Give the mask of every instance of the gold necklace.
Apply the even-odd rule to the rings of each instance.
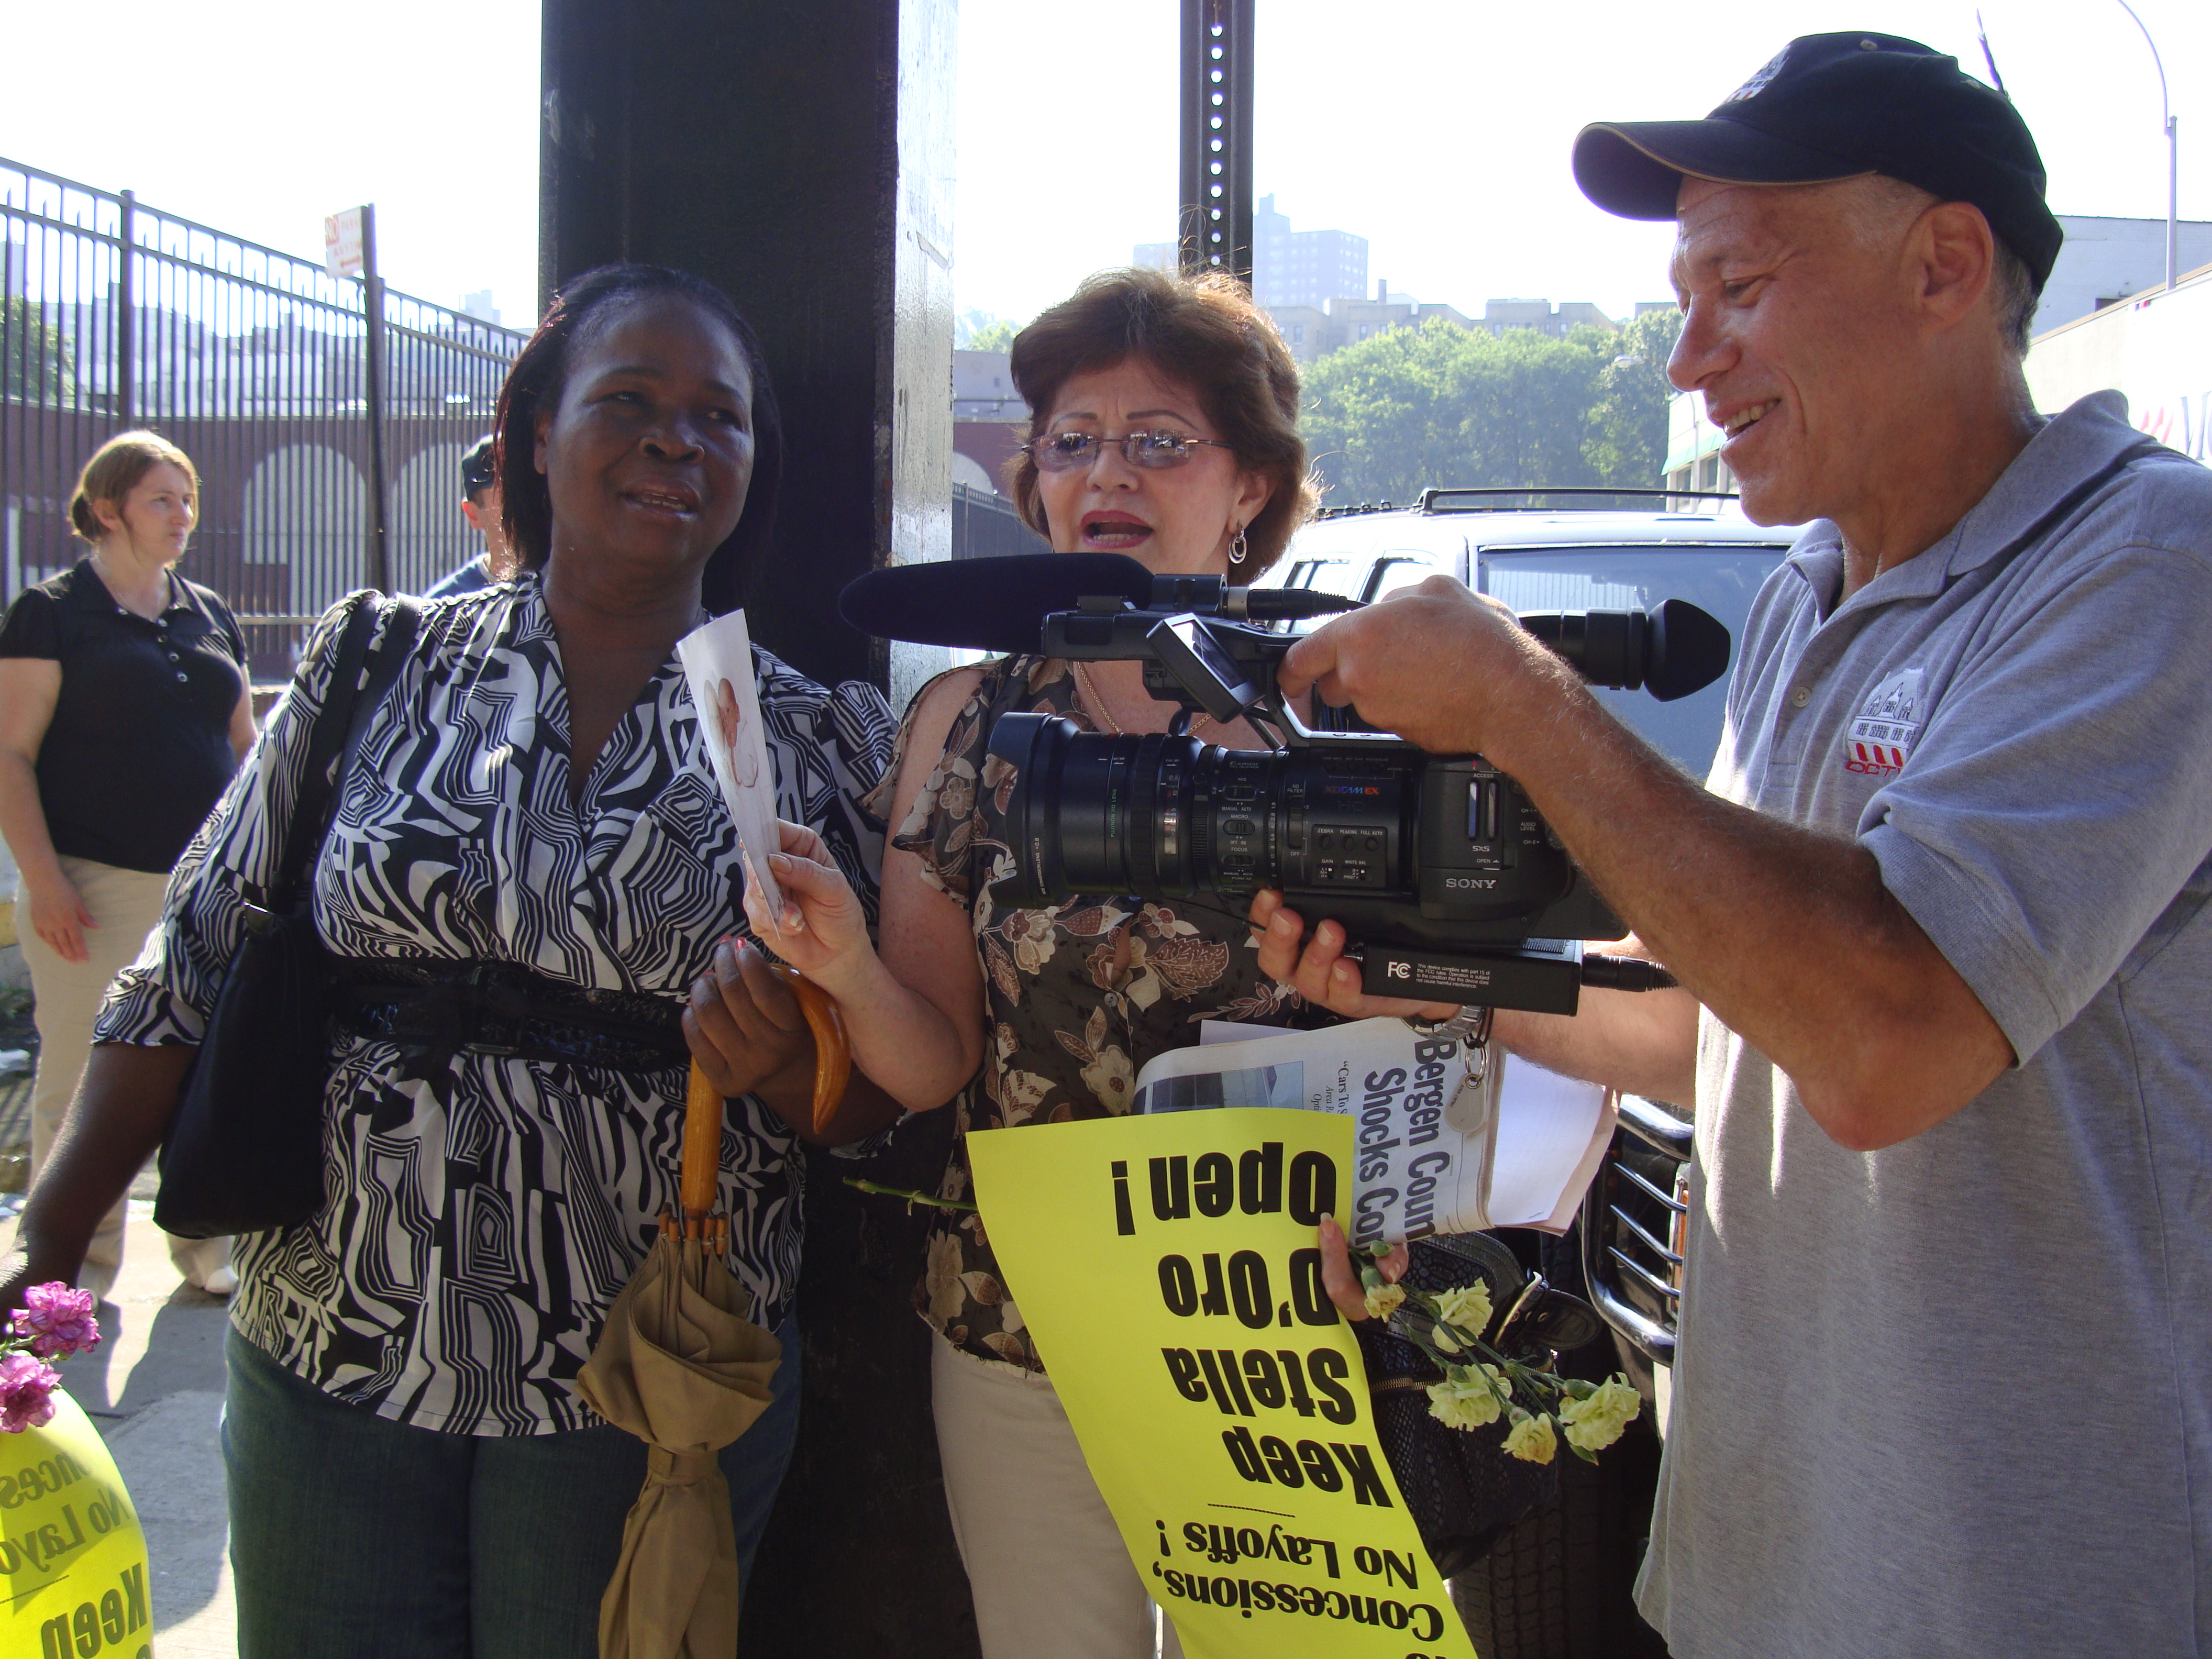
[[[1113,735],[1128,735],[1126,730],[1115,718],[1083,663],[1072,662],[1070,667],[1079,696],[1097,720]],[[1200,728],[1215,723],[1211,715],[1201,712],[1194,720],[1189,729],[1189,735],[1195,735]]]
[[[1079,696],[1098,723],[1103,724],[1111,735],[1126,735],[1123,728],[1114,718],[1091,678],[1084,664],[1077,662],[1071,664],[1072,675]]]

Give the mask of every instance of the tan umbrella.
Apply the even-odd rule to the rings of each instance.
[[[599,1638],[601,1659],[728,1659],[735,1652],[741,1590],[727,1488],[716,1454],[744,1433],[768,1407],[781,1351],[775,1338],[750,1320],[750,1295],[727,1270],[728,1218],[716,1206],[724,1100],[694,1063],[690,1073],[679,1193],[684,1220],[664,1212],[659,1237],[642,1268],[614,1302],[599,1341],[580,1377],[580,1393],[596,1413],[647,1443],[647,1479],[626,1521],[621,1555],[602,1602]],[[835,1005],[821,991],[780,969],[800,999],[817,1040],[814,1121],[824,1127],[844,1094],[850,1054]]]

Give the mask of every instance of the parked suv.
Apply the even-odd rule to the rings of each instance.
[[[1636,1616],[1630,1595],[1648,1533],[1674,1342],[1691,1127],[1688,1106],[1620,1097],[1620,1129],[1566,1239],[1510,1229],[1500,1232],[1532,1270],[1590,1300],[1608,1324],[1611,1340],[1561,1358],[1562,1370],[1595,1378],[1625,1369],[1650,1403],[1635,1431],[1605,1453],[1597,1468],[1565,1459],[1559,1495],[1506,1534],[1483,1560],[1453,1580],[1453,1592],[1482,1659],[1617,1659],[1665,1652],[1658,1637]],[[1521,611],[1644,609],[1674,597],[1705,608],[1740,641],[1753,598],[1795,539],[1795,529],[1752,526],[1726,496],[1650,491],[1427,489],[1414,506],[1330,509],[1300,530],[1264,585],[1314,588],[1371,601],[1443,573]],[[1638,692],[1597,691],[1608,709],[1696,778],[1705,777],[1722,734],[1727,678],[1671,704]]]

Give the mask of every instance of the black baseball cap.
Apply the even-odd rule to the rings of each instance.
[[[1571,161],[1577,184],[1594,204],[1620,216],[1647,220],[1674,219],[1679,187],[1685,176],[1728,184],[1800,185],[1879,173],[1982,210],[1995,235],[2023,260],[2040,292],[2063,241],[2062,229],[2045,203],[2045,172],[2031,134],[2007,95],[1962,71],[1956,59],[1911,40],[1875,33],[1846,32],[1797,37],[1703,120],[1598,123],[1585,127],[1575,141]]]
[[[487,434],[475,443],[464,455],[461,461],[461,474],[465,495],[471,497],[480,491],[492,486],[496,481],[495,470],[495,434]]]

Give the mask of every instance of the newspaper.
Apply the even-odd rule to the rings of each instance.
[[[1311,1032],[1275,1031],[1255,1039],[1249,1026],[1206,1021],[1200,1045],[1158,1054],[1138,1074],[1133,1109],[1149,1113],[1255,1105],[1334,1112],[1356,1120],[1352,1239],[1360,1245],[1516,1225],[1564,1232],[1611,1138],[1616,1118],[1607,1091],[1445,1035],[1425,1036],[1400,1019],[1376,1018]]]
[[[771,926],[783,913],[783,899],[768,864],[769,856],[781,850],[776,810],[776,782],[760,713],[749,635],[743,611],[726,612],[678,641],[677,647],[698,714],[699,740],[705,744],[722,794],[738,832],[747,883],[761,893]]]

